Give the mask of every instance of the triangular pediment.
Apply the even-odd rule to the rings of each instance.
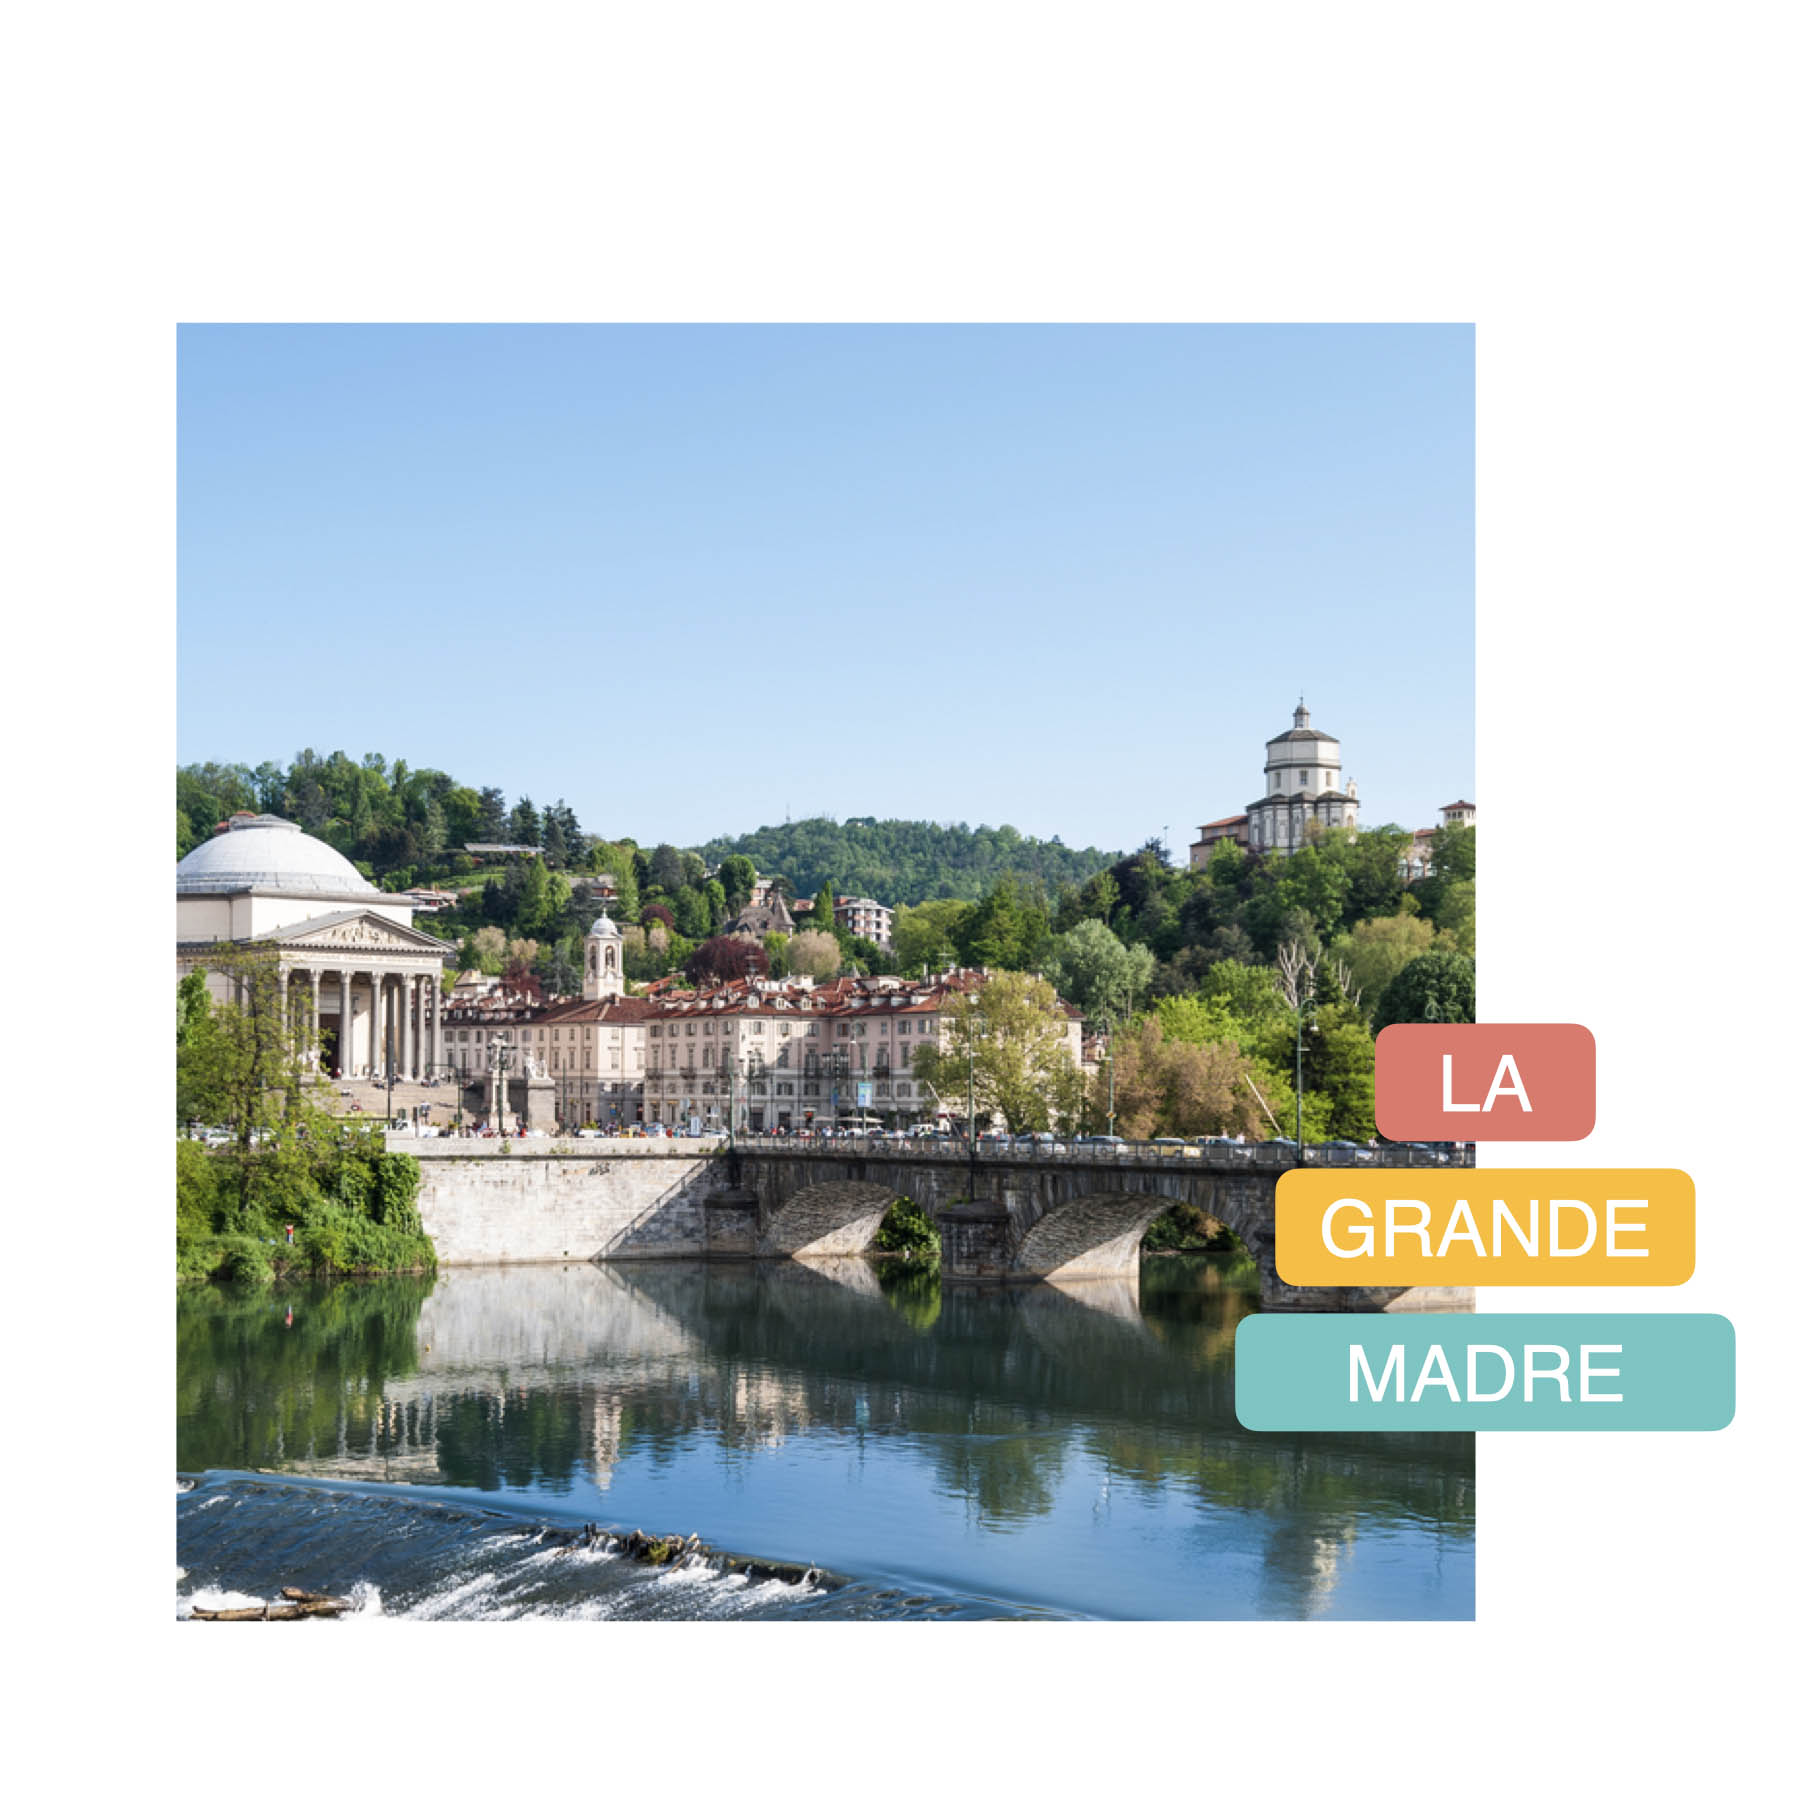
[[[454,947],[443,940],[366,909],[350,909],[311,918],[260,935],[256,941],[277,943],[288,949],[430,951],[448,956]]]

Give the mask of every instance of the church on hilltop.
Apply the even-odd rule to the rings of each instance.
[[[1190,845],[1190,866],[1203,869],[1217,843],[1229,839],[1254,850],[1290,854],[1307,840],[1308,827],[1315,822],[1322,828],[1357,827],[1359,805],[1356,782],[1343,777],[1339,739],[1311,727],[1310,716],[1302,697],[1291,728],[1266,742],[1265,793],[1248,804],[1246,811],[1199,827],[1201,837]]]

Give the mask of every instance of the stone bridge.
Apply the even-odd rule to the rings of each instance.
[[[754,1213],[755,1254],[807,1259],[864,1254],[896,1197],[905,1195],[936,1223],[943,1240],[943,1277],[951,1281],[1027,1281],[1135,1274],[1143,1235],[1156,1218],[1176,1204],[1189,1206],[1232,1229],[1258,1265],[1264,1307],[1340,1310],[1395,1310],[1469,1304],[1469,1290],[1378,1288],[1296,1289],[1278,1279],[1274,1258],[1276,1182],[1291,1161],[1223,1147],[1200,1154],[1128,1145],[1117,1151],[1064,1144],[1023,1152],[985,1145],[974,1159],[954,1148],[871,1138],[840,1147],[829,1141],[754,1143],[728,1157],[734,1180],[708,1207]],[[748,1249],[747,1215],[735,1235]]]
[[[421,1214],[446,1266],[696,1257],[821,1259],[863,1256],[897,1197],[910,1198],[936,1223],[943,1240],[943,1277],[950,1282],[1023,1282],[1135,1275],[1142,1237],[1152,1222],[1172,1205],[1189,1205],[1233,1230],[1257,1263],[1264,1306],[1343,1311],[1469,1305],[1469,1289],[1294,1289],[1278,1279],[1274,1261],[1275,1183],[1293,1160],[1273,1147],[1187,1147],[982,1144],[973,1159],[964,1145],[900,1140],[754,1140],[735,1150],[683,1140],[413,1140],[395,1134],[387,1147],[416,1155],[422,1162]],[[1396,1148],[1377,1157],[1385,1164],[1436,1163],[1436,1156]]]

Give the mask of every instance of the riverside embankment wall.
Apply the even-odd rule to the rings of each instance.
[[[389,1148],[421,1161],[420,1213],[442,1264],[540,1263],[612,1258],[705,1255],[708,1250],[707,1197],[726,1192],[723,1157],[656,1141],[618,1140],[553,1148],[540,1139],[391,1139]]]

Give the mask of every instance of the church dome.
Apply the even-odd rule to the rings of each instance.
[[[602,914],[591,927],[588,936],[606,938],[617,938],[622,936],[622,932],[615,922],[606,914]]]
[[[194,848],[177,863],[177,895],[240,893],[255,889],[360,900],[379,893],[344,856],[319,839],[309,836],[297,825],[271,815],[237,816],[228,827]]]

